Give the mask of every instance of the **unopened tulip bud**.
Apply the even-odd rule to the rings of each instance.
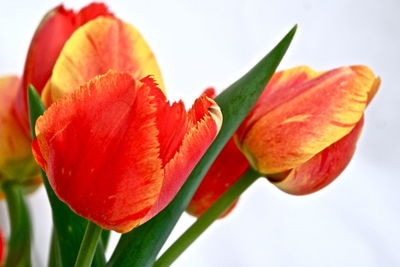
[[[275,73],[258,102],[222,151],[206,175],[188,207],[188,212],[194,215],[199,216],[209,207],[243,174],[248,163],[282,190],[291,194],[301,195],[315,192],[329,184],[343,171],[350,161],[354,153],[357,141],[362,129],[365,109],[379,88],[380,81],[367,66],[356,66],[344,67],[325,72],[316,72],[307,66],[302,66]],[[214,92],[209,89],[204,93],[213,97]],[[232,147],[233,139],[242,153],[235,147]]]

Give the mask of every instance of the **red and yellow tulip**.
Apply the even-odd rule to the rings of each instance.
[[[186,112],[182,102],[171,104],[167,102],[164,94],[150,77],[139,80],[133,78],[132,73],[111,71],[104,75],[98,76],[81,86],[75,91],[53,103],[36,124],[37,136],[33,144],[33,149],[36,160],[45,171],[56,194],[78,214],[95,222],[104,228],[122,232],[126,232],[150,219],[169,203],[183,184],[193,168],[218,133],[222,118],[218,107],[213,100],[204,96],[197,99],[190,111]]]
[[[94,18],[74,31],[61,49],[42,92],[42,98],[49,108],[36,124],[37,136],[32,147],[37,161],[46,172],[55,193],[77,213],[95,222],[104,228],[122,232],[126,232],[154,216],[171,201],[195,165],[217,134],[222,118],[217,105],[206,97],[199,98],[190,111],[186,112],[182,102],[169,105],[166,100],[161,74],[154,56],[146,42],[135,28],[111,15]]]
[[[236,132],[233,138],[238,148],[245,156],[252,167],[266,177],[279,188],[287,193],[299,195],[307,194],[317,191],[332,182],[345,168],[354,154],[356,143],[362,128],[364,111],[378,89],[380,81],[367,66],[353,66],[339,68],[324,72],[316,72],[308,67],[302,66],[276,73],[268,84],[259,100],[251,112]],[[245,165],[243,156],[236,150],[232,149],[232,139],[219,156],[204,179],[187,210],[197,216],[206,209],[236,181],[244,171],[240,168],[228,168],[225,163],[235,161],[235,166]],[[227,174],[221,176],[222,171]]]

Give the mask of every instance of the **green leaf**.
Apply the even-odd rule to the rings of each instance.
[[[57,197],[50,185],[45,172],[41,171],[44,185],[45,186],[50,203],[52,211],[53,222],[56,235],[56,240],[58,240],[58,250],[61,256],[60,265],[65,267],[74,266],[76,258],[77,257],[81,242],[83,238],[88,221],[75,213],[63,202]],[[30,85],[28,89],[28,98],[30,121],[32,136],[34,139],[36,136],[35,129],[36,119],[44,113],[45,108],[41,100],[34,87]],[[93,266],[101,267],[105,260],[101,261],[94,261]],[[104,257],[104,252],[98,251],[99,255],[96,256],[97,259]]]
[[[112,257],[107,265],[115,267],[136,266],[141,267],[152,266],[158,254],[199,185],[202,179],[217,156],[255,104],[262,93],[266,85],[273,74],[288,48],[292,40],[296,30],[296,25],[270,53],[263,58],[256,66],[240,79],[224,91],[215,99],[221,108],[224,118],[222,127],[219,134],[213,143],[194,169],[184,185],[171,203],[162,211],[156,216],[145,224],[122,236]]]

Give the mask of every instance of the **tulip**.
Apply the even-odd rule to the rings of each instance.
[[[236,132],[232,138],[235,142],[239,150],[232,149],[232,139],[220,154],[206,175],[188,207],[189,213],[199,216],[241,176],[244,171],[242,167],[234,168],[228,166],[245,166],[244,158],[238,151],[242,152],[251,166],[261,174],[266,177],[280,189],[290,194],[301,195],[312,193],[328,185],[343,171],[350,161],[354,153],[357,141],[362,129],[364,111],[379,87],[380,81],[367,66],[353,66],[339,68],[324,72],[315,72],[310,67],[301,66],[276,73],[266,87],[258,102]],[[235,165],[227,162],[236,162]]]
[[[27,88],[29,84],[32,84],[40,94],[51,75],[55,63],[65,43],[76,29],[99,16],[104,16],[111,17],[113,16],[104,4],[100,3],[92,3],[76,13],[71,10],[65,9],[62,5],[58,6],[47,13],[41,22],[32,39],[27,56],[23,76],[15,106],[17,118],[28,133],[29,131],[27,99]]]
[[[25,185],[27,190],[33,190],[40,182],[39,174],[31,152],[31,139],[18,123],[12,110],[12,105],[17,95],[18,87],[20,83],[19,77],[11,76],[10,76],[0,78],[0,152],[0,186],[3,182],[13,180]],[[0,198],[4,197],[0,189]]]
[[[221,124],[222,116],[214,101],[204,96],[196,100],[192,108],[187,113],[182,102],[169,104],[162,90],[157,87],[155,82],[150,76],[137,81],[131,72],[108,71],[105,75],[97,76],[71,93],[61,98],[50,106],[48,110],[37,120],[36,127],[37,136],[32,145],[35,158],[39,165],[46,171],[51,185],[58,197],[67,204],[78,214],[96,223],[102,227],[124,233],[152,218],[171,201],[218,132]]]

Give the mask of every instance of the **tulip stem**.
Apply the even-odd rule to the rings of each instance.
[[[87,227],[80,248],[77,259],[75,265],[75,267],[90,267],[92,263],[98,242],[100,238],[102,230],[102,228],[98,226],[98,225],[91,221],[88,221]]]
[[[24,198],[22,186],[18,184],[10,182],[5,182],[2,186],[2,188],[6,198],[11,231],[10,237],[8,241],[7,257],[6,258],[5,267],[27,267],[31,266],[30,250],[31,246],[31,226],[28,208]]]
[[[235,183],[209,208],[176,240],[155,263],[153,267],[160,267],[169,266],[192,244],[205,230],[229,208],[247,188],[255,182],[260,175],[259,173],[250,168],[235,182]]]

